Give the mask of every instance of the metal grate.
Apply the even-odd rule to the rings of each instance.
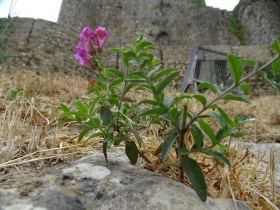
[[[222,89],[226,89],[232,85],[233,81],[230,74],[230,70],[228,69],[227,64],[226,58],[227,54],[226,53],[207,48],[199,46],[195,49],[192,60],[187,69],[185,75],[183,85],[181,91],[184,92],[190,91],[190,89],[193,89],[193,92],[198,93],[197,86],[201,83],[206,82],[210,82],[217,85]],[[239,90],[234,90],[237,91]]]

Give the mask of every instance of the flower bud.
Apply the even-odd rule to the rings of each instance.
[[[99,26],[95,31],[96,38],[98,50],[99,53],[102,52],[103,49],[105,44],[108,37],[108,31],[107,33],[106,28],[102,27]]]

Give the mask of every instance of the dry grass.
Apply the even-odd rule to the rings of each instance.
[[[60,77],[54,78],[41,76],[25,71],[8,77],[2,76],[0,90],[0,169],[30,163],[40,164],[44,161],[51,160],[54,164],[59,160],[68,159],[74,156],[81,156],[101,150],[101,139],[95,139],[86,143],[77,144],[77,136],[82,129],[75,125],[57,127],[56,124],[61,118],[59,106],[60,103],[70,104],[76,99],[86,94],[88,82],[82,78],[72,77]],[[272,151],[266,168],[257,167],[264,155],[257,155],[249,151],[241,150],[241,144],[233,143],[229,138],[227,144],[230,149],[227,156],[232,164],[232,168],[222,167],[209,157],[196,153],[194,158],[198,160],[205,174],[208,187],[209,196],[217,198],[233,198],[246,202],[254,209],[275,209],[280,206],[280,196],[279,189],[274,189],[275,161],[274,153]],[[278,109],[280,102],[280,96],[269,96],[254,99],[252,104],[248,105],[236,102],[219,102],[231,116],[235,113],[241,115],[252,114],[256,120],[246,124],[243,129],[249,134],[240,141],[259,142],[280,142],[280,113]],[[151,126],[149,130],[142,133],[143,143],[143,149],[151,162],[141,161],[141,166],[155,171],[174,180],[180,181],[179,171],[175,167],[162,165],[158,156],[153,154],[163,140],[162,131],[156,126]],[[176,164],[176,155],[174,151],[167,159],[168,163]],[[148,96],[133,93],[130,97],[134,100]],[[18,96],[11,100],[12,91],[19,91]],[[192,109],[199,109],[198,103],[191,103]],[[187,135],[186,142],[192,142],[191,137]],[[185,178],[184,183],[190,185]]]

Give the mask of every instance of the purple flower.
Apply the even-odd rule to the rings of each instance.
[[[108,37],[108,31],[107,33],[106,28],[98,26],[99,27],[95,30],[97,45],[99,54],[101,52],[102,52],[103,49],[105,44]]]
[[[96,70],[96,68],[93,61],[94,59],[98,59],[98,54],[96,53],[101,53],[103,49],[106,42],[107,36],[108,38],[108,33],[104,27],[99,27],[94,31],[88,27],[85,27],[80,35],[80,41],[76,47],[77,52],[74,56],[75,59],[79,61],[81,65],[87,66],[89,68],[93,70]],[[95,50],[94,43],[95,41],[97,45],[97,50]]]
[[[89,60],[91,59],[91,55],[92,53],[90,54],[80,41],[77,47],[76,45],[77,52],[74,56],[74,58],[80,62],[80,64],[86,66],[91,69],[94,70],[96,69],[94,65],[93,66],[93,61]]]
[[[89,27],[85,27],[80,35],[80,40],[83,41],[91,40],[95,38],[95,32],[91,29]]]

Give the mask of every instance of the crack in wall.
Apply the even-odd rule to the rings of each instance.
[[[36,20],[34,19],[32,22],[31,27],[29,31],[29,33],[27,39],[27,44],[28,46],[30,44],[30,40],[31,36],[35,23]]]

